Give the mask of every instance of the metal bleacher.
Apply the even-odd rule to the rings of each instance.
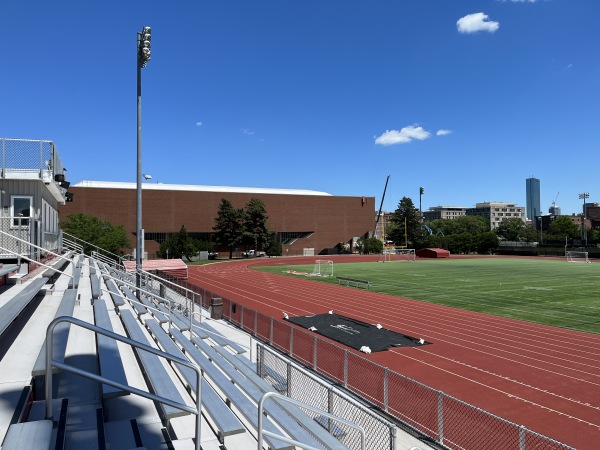
[[[0,346],[7,347],[0,363],[0,396],[6,403],[0,411],[0,441],[3,450],[24,448],[111,449],[131,448],[168,449],[240,450],[257,448],[259,436],[264,433],[264,450],[306,448],[344,450],[350,448],[299,406],[272,398],[264,402],[264,415],[259,418],[259,405],[263,396],[275,394],[275,389],[260,377],[247,346],[241,345],[225,333],[219,321],[209,322],[209,311],[193,310],[198,307],[164,284],[147,279],[137,287],[135,277],[106,258],[95,259],[72,250],[43,265],[22,284],[7,287],[0,297]],[[2,333],[21,315],[18,332],[11,332],[10,340]],[[47,329],[53,343],[47,353]]]

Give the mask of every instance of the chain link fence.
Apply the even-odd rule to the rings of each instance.
[[[29,179],[40,178],[48,182],[54,181],[54,174],[64,174],[64,168],[58,154],[52,141],[38,140],[14,139],[0,138],[0,147],[2,154],[1,166],[2,177],[12,176]]]

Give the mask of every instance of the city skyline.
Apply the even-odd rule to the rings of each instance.
[[[7,1],[1,8],[6,23],[0,30],[0,55],[5,63],[0,101],[0,133],[1,137],[54,140],[73,183],[85,180],[133,182],[136,174],[136,34],[144,26],[152,27],[152,57],[143,71],[143,172],[158,183],[316,190],[339,196],[375,196],[379,205],[387,175],[391,176],[383,208],[393,211],[403,195],[419,201],[419,187],[424,186],[423,207],[501,201],[525,205],[526,197],[521,181],[531,175],[543,181],[540,203],[545,214],[560,191],[557,203],[566,215],[581,212],[580,192],[590,192],[590,202],[600,199],[599,182],[587,169],[600,165],[597,104],[600,99],[600,58],[588,44],[600,40],[595,18],[600,16],[600,3],[592,0],[455,0],[355,2],[308,0],[299,4],[233,1],[165,5],[161,2],[67,1],[56,4]]]

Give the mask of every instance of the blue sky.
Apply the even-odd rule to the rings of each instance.
[[[578,193],[590,192],[590,201],[600,201],[600,51],[600,0],[332,0],[76,1],[2,0],[0,36],[0,137],[54,140],[68,172],[68,180],[136,181],[136,34],[145,25],[152,26],[152,59],[143,71],[143,171],[153,176],[152,182],[319,190],[342,196],[375,196],[378,206],[387,175],[391,175],[384,208],[393,211],[401,197],[408,196],[418,205],[419,187],[424,186],[423,208],[439,205],[471,206],[482,201],[506,201],[525,206],[525,179],[533,175],[541,180],[541,203],[545,212],[558,193],[557,203],[566,214],[582,211]]]

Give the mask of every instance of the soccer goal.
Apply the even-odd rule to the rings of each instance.
[[[386,247],[380,255],[379,262],[405,261],[416,261],[416,254],[415,249],[411,249],[396,247]]]
[[[333,261],[329,260],[316,260],[314,268],[311,274],[313,276],[319,276],[326,277],[333,276]]]
[[[566,256],[567,262],[571,262],[590,263],[588,256],[588,252],[578,251],[566,251]]]

